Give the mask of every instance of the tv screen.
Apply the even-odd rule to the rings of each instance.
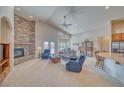
[[[3,45],[0,45],[0,61],[4,60],[3,59]]]

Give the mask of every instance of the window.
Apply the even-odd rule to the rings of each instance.
[[[55,43],[53,42],[49,42],[45,41],[44,44],[44,49],[50,49],[51,53],[51,54],[55,54]]]
[[[59,49],[60,51],[70,48],[70,43],[69,39],[60,39],[59,42]]]
[[[44,49],[49,49],[49,42],[44,42]]]
[[[55,54],[55,43],[53,42],[50,43],[51,54]]]

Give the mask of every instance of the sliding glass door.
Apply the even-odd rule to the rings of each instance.
[[[60,39],[59,42],[59,51],[60,51],[70,48],[70,40],[68,39]]]
[[[44,51],[46,49],[50,49],[52,55],[53,54],[54,56],[55,52],[55,44],[56,43],[52,42],[45,41],[44,44]]]
[[[55,52],[55,43],[54,42],[50,42],[50,46],[51,54],[53,54],[54,56]]]

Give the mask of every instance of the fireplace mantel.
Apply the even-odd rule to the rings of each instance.
[[[29,45],[33,43],[21,43],[17,42],[19,43],[15,42],[15,44],[22,45]]]

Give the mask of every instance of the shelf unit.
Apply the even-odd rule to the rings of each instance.
[[[3,56],[4,60],[0,61],[0,84],[8,74],[10,71],[10,61],[9,57],[10,59],[9,54],[9,44],[0,44],[1,45],[3,45]]]
[[[82,41],[83,51],[83,52],[86,56],[93,57],[93,42],[87,41],[83,42]]]

